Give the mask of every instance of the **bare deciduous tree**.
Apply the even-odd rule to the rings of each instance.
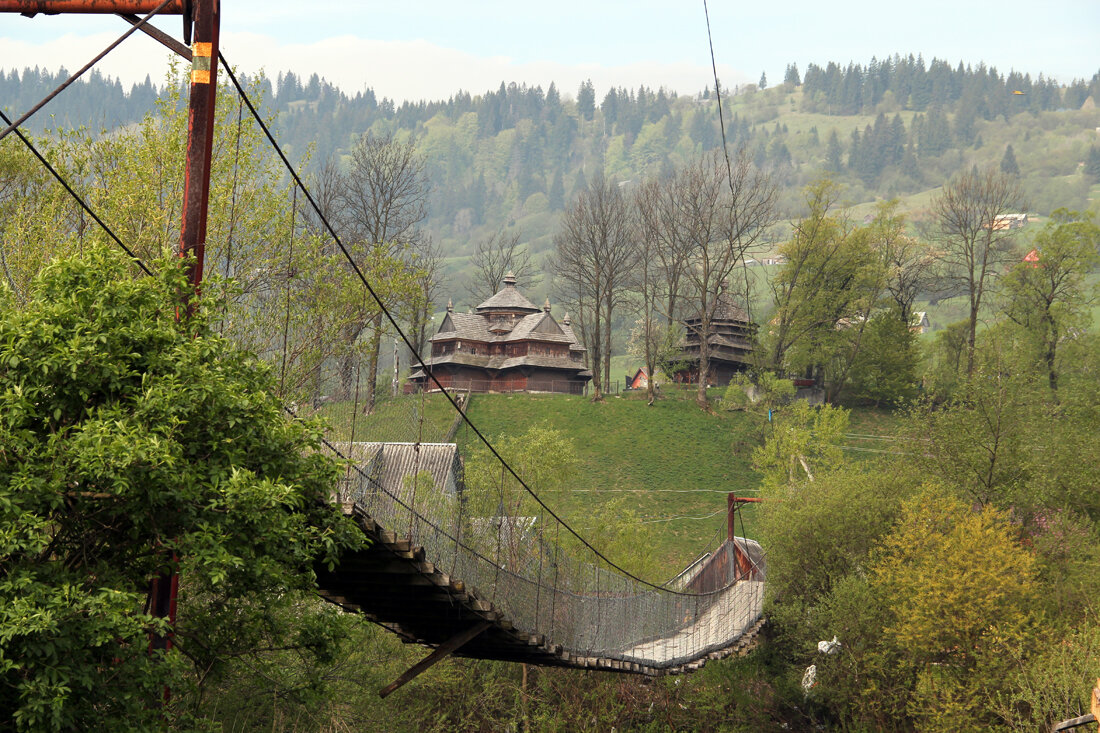
[[[655,382],[658,365],[666,354],[679,283],[682,272],[678,257],[673,256],[677,242],[667,243],[666,237],[667,230],[661,223],[664,212],[663,206],[667,203],[665,181],[654,179],[643,184],[635,193],[634,202],[638,235],[638,269],[636,283],[639,317],[633,339],[633,347],[642,358],[647,372],[647,399],[652,406],[656,392]],[[660,312],[662,299],[668,304],[663,319]]]
[[[707,407],[706,384],[710,366],[710,348],[711,322],[721,286],[749,252],[761,243],[768,227],[774,222],[776,189],[768,176],[753,166],[742,150],[729,166],[721,151],[705,155],[693,165],[678,172],[660,199],[659,214],[653,219],[663,241],[682,253],[682,275],[691,292],[691,298],[700,322],[697,328],[700,347],[699,354],[697,403],[703,408]]]
[[[528,288],[537,283],[538,278],[527,247],[520,247],[521,232],[516,231],[509,233],[502,226],[486,240],[478,240],[471,261],[475,272],[466,288],[474,305],[490,297],[501,289],[505,275],[511,271],[515,277],[517,287]]]
[[[420,224],[426,216],[426,205],[429,187],[424,160],[411,142],[400,142],[391,136],[375,136],[368,132],[359,141],[353,150],[350,168],[344,177],[340,200],[343,224],[350,239],[356,243],[366,259],[374,261],[389,257],[410,258],[421,243]],[[370,315],[362,327],[368,329],[368,370],[364,408],[369,413],[374,407],[381,341],[384,328],[381,311]]]
[[[968,297],[967,375],[973,374],[977,321],[986,291],[992,280],[999,276],[1011,258],[1013,233],[1005,215],[1021,210],[1023,203],[1023,194],[1017,179],[991,167],[981,171],[976,169],[958,176],[944,186],[940,195],[933,201],[932,208],[938,222],[946,278],[963,286]]]
[[[429,183],[426,175],[424,159],[410,142],[400,142],[391,136],[378,137],[367,132],[353,149],[349,169],[344,178],[341,199],[345,224],[352,239],[376,247],[386,247],[390,253],[419,242],[419,226],[425,217]]]
[[[421,356],[425,356],[428,349],[429,327],[437,296],[443,282],[442,262],[444,254],[429,236],[424,238],[414,257],[414,261],[417,271],[416,278],[423,297],[414,304],[412,316],[412,336],[414,345]]]
[[[302,219],[306,231],[318,237],[322,242],[322,253],[327,255],[336,252],[336,246],[322,220],[326,220],[338,234],[342,234],[344,229],[343,222],[345,179],[338,162],[334,157],[328,157],[309,177],[309,189],[319,211],[315,210],[304,197],[300,197],[298,214]]]
[[[615,311],[627,299],[636,261],[631,219],[627,202],[617,184],[600,177],[592,182],[563,216],[560,233],[555,237],[556,248],[555,270],[566,288],[566,299],[574,310],[576,323],[588,352],[589,365],[593,372],[594,400],[600,400],[610,378],[611,325]]]
[[[679,202],[676,196],[675,177],[647,181],[639,191],[637,199],[639,222],[643,235],[648,241],[648,252],[653,261],[650,266],[663,283],[664,313],[668,326],[681,317],[681,302],[690,247],[689,239],[678,236],[682,229],[676,224],[679,216]]]

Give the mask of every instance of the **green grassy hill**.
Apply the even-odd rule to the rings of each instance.
[[[642,395],[610,397],[598,405],[583,397],[564,395],[474,395],[469,410],[470,418],[489,439],[526,430],[534,424],[559,429],[574,443],[580,465],[574,490],[547,493],[543,497],[551,507],[582,532],[591,522],[592,509],[602,502],[628,494],[632,508],[652,530],[646,533],[655,547],[661,566],[670,576],[725,536],[726,492],[753,495],[760,477],[751,469],[751,452],[762,436],[760,419],[744,413],[704,413],[695,405],[689,393],[675,391],[649,408]],[[461,428],[456,438],[466,451],[476,436]],[[747,534],[752,534],[751,509],[745,516]]]
[[[560,430],[574,446],[578,459],[577,478],[568,489],[539,492],[542,499],[581,533],[591,532],[596,509],[607,502],[628,497],[627,504],[646,526],[643,536],[653,547],[661,581],[673,576],[700,554],[712,548],[726,535],[726,493],[755,496],[760,477],[751,467],[752,450],[762,442],[767,427],[761,416],[744,412],[702,411],[694,403],[694,388],[665,385],[662,398],[648,407],[644,392],[610,396],[599,404],[580,396],[549,394],[473,394],[468,411],[470,419],[494,445],[503,437],[523,433],[534,425]],[[383,398],[370,416],[354,411],[351,403],[340,402],[322,406],[317,414],[331,425],[331,439],[366,441],[442,441],[455,421],[455,411],[441,394]],[[887,410],[855,407],[850,414],[850,458],[869,461],[891,445],[867,436],[890,435],[897,431],[897,417]],[[462,424],[453,438],[468,457],[479,441],[473,431]],[[738,533],[756,538],[753,505],[744,506]],[[710,398],[717,403],[722,390],[712,388]],[[629,568],[629,558],[616,558]]]

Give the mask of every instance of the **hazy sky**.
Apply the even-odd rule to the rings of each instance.
[[[562,0],[546,3],[488,0],[465,2],[375,0],[286,2],[267,0],[223,0],[222,48],[231,63],[250,73],[262,68],[272,77],[289,68],[307,77],[315,71],[351,93],[371,85],[379,95],[398,99],[445,98],[460,88],[477,94],[508,80],[546,86],[554,80],[563,92],[572,95],[583,78],[592,78],[600,98],[609,86],[665,86],[687,94],[712,84],[703,2]],[[1066,81],[1100,72],[1100,1],[1092,0],[969,2],[963,0],[788,2],[751,3],[710,0],[710,15],[719,74],[724,86],[757,81],[764,71],[772,84],[781,81],[786,64],[867,62],[874,56],[910,53],[968,63],[983,61],[1004,73],[1013,68]],[[124,22],[111,16],[0,16],[0,68],[34,66],[78,68],[125,29]],[[159,83],[166,69],[166,56],[155,42],[136,36],[101,63],[99,69],[128,83],[150,75]],[[179,38],[179,17],[159,19],[156,24]]]

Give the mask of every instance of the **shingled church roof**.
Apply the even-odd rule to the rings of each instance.
[[[746,323],[750,323],[749,315],[733,298],[728,291],[728,284],[723,282],[720,287],[720,291],[715,300],[714,307],[711,318],[711,323],[724,321]],[[699,313],[685,320],[686,324],[697,323],[702,320]]]
[[[499,291],[476,307],[476,313],[481,314],[487,314],[491,312],[510,312],[539,313],[542,309],[535,305],[519,292],[516,286],[516,278],[513,272],[509,271],[504,279],[504,287]]]

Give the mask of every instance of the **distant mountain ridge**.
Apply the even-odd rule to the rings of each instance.
[[[628,183],[664,173],[723,143],[713,90],[685,97],[666,90],[611,88],[600,96],[589,81],[567,96],[552,83],[547,89],[512,83],[481,94],[458,91],[447,100],[394,103],[369,89],[349,96],[315,74],[306,79],[291,73],[258,81],[281,140],[299,161],[310,151],[312,165],[331,156],[346,155],[364,131],[412,138],[425,156],[432,189],[427,227],[458,272],[476,241],[500,227],[517,227],[535,255],[550,250],[560,211],[598,173]],[[1046,77],[1011,72],[1005,75],[981,63],[971,66],[897,55],[863,65],[810,64],[803,74],[789,64],[783,83],[763,90],[752,84],[723,96],[727,143],[770,171],[781,185],[784,210],[797,211],[800,187],[825,172],[844,184],[851,202],[917,194],[940,184],[954,173],[975,164],[1003,163],[1009,154],[1032,193],[1038,211],[1085,205],[1091,180],[1080,170],[1091,148],[1098,143],[1100,74],[1061,85]],[[83,125],[108,129],[139,120],[163,93],[148,79],[127,91],[117,82],[94,72],[53,101],[29,126],[35,132],[46,126]],[[11,114],[22,112],[59,83],[66,74],[30,69],[0,72],[0,103]]]

